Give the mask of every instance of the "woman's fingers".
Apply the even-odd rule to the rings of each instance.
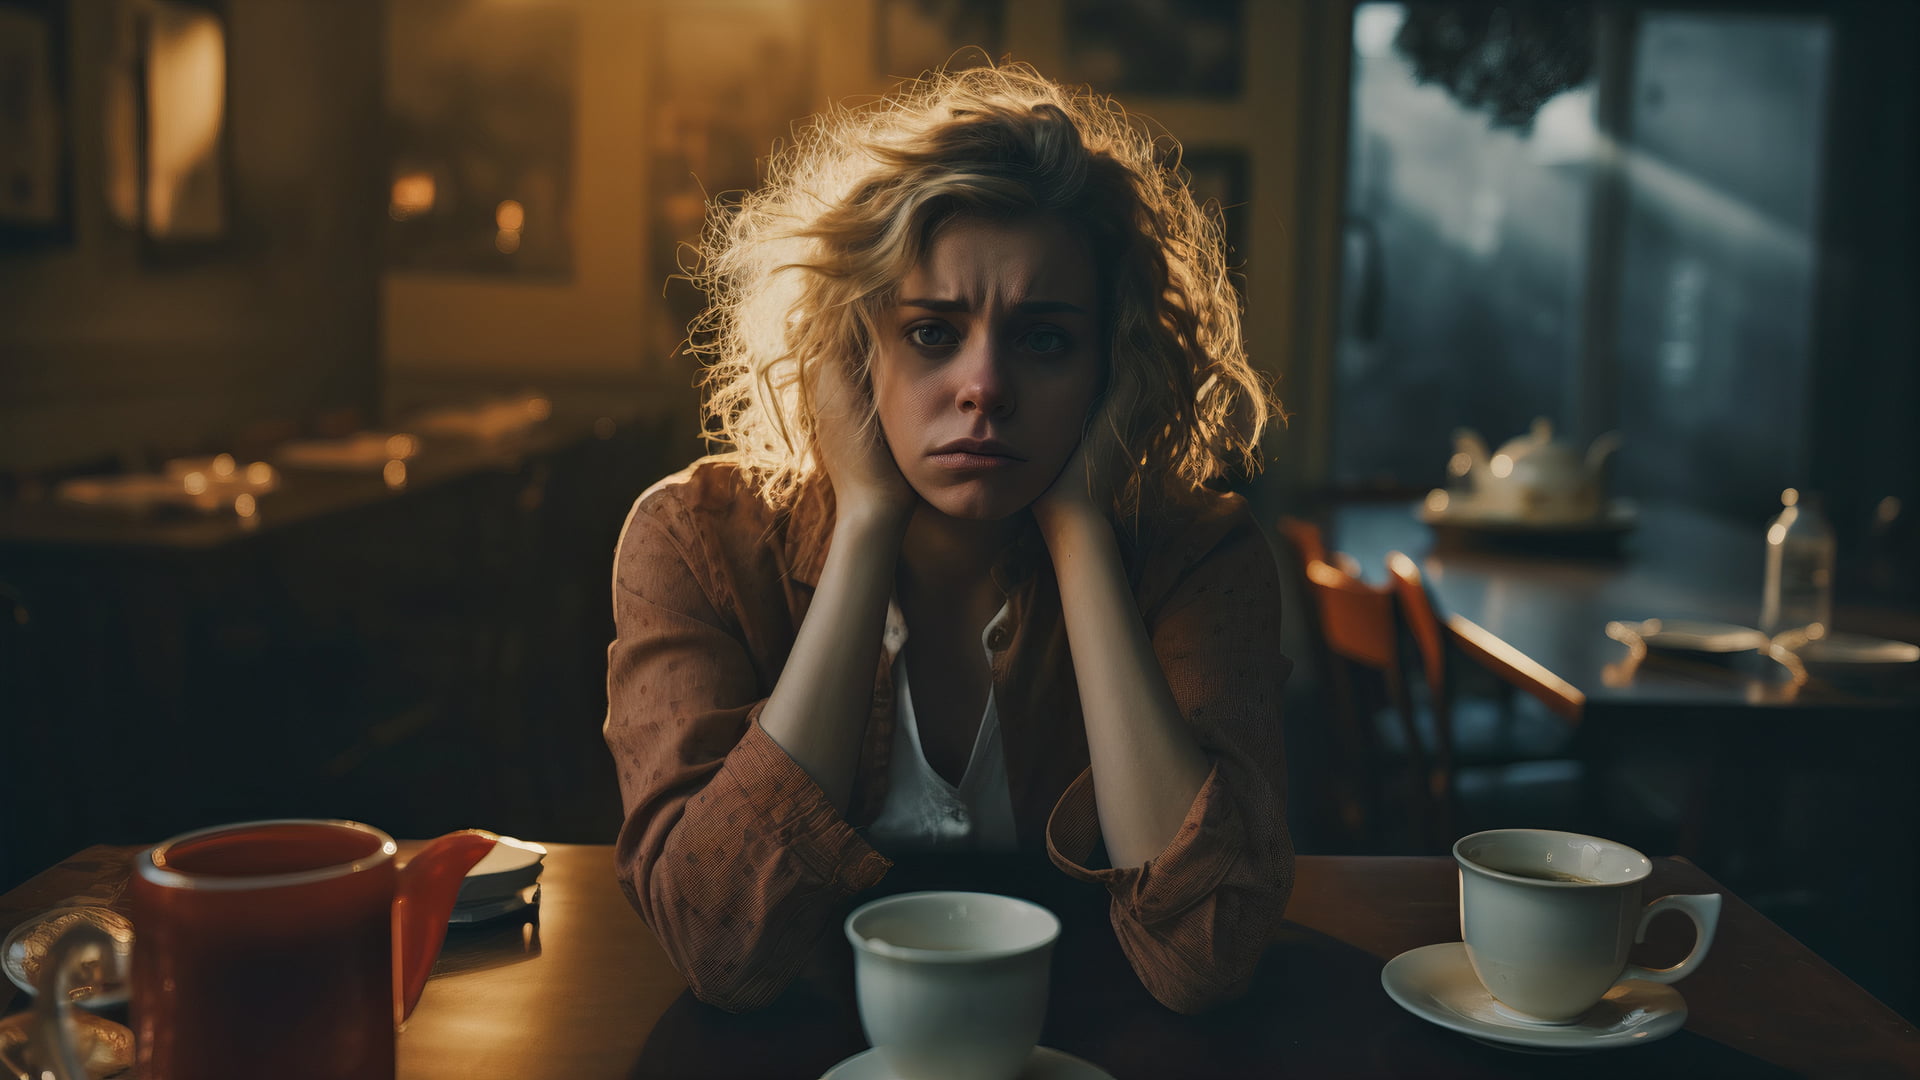
[[[848,363],[827,359],[814,365],[808,376],[814,414],[817,454],[841,505],[848,507],[866,503],[896,508],[912,505],[915,495],[898,468],[877,422],[873,417],[868,393],[859,383]]]

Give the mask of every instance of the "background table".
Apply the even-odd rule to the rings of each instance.
[[[1447,858],[1301,857],[1286,931],[1265,960],[1250,997],[1202,1017],[1180,1017],[1153,1003],[1126,968],[1104,919],[1104,893],[1025,860],[951,860],[939,871],[901,864],[885,884],[895,890],[963,881],[1028,894],[1056,908],[1066,926],[1056,951],[1054,991],[1043,1042],[1096,1062],[1118,1078],[1322,1076],[1503,1077],[1537,1075],[1717,1076],[1920,1076],[1920,1033],[1736,897],[1728,896],[1715,945],[1701,972],[1678,986],[1692,1010],[1685,1030],[1652,1045],[1570,1058],[1541,1058],[1485,1047],[1405,1013],[1378,984],[1383,962],[1406,949],[1458,938],[1455,868]],[[537,918],[452,930],[433,979],[398,1045],[403,1080],[472,1080],[477,1077],[813,1077],[864,1046],[851,998],[849,950],[833,927],[819,968],[766,1011],[735,1016],[696,1002],[619,892],[608,847],[553,845]],[[0,898],[0,927],[77,896],[121,907],[129,848],[94,846]],[[1708,875],[1684,861],[1657,858],[1648,893],[1721,891]],[[1688,945],[1685,919],[1661,919],[1636,960],[1670,964]]]
[[[1810,714],[1839,713],[1856,722],[1887,722],[1899,730],[1920,716],[1920,686],[1845,690],[1816,683],[1795,689],[1770,660],[1751,665],[1691,665],[1657,660],[1626,668],[1627,648],[1604,634],[1609,620],[1699,619],[1755,626],[1760,613],[1764,545],[1761,533],[1682,506],[1657,504],[1641,508],[1637,527],[1615,552],[1570,557],[1522,547],[1440,544],[1409,503],[1343,503],[1329,514],[1328,546],[1357,558],[1370,579],[1381,580],[1386,553],[1398,550],[1419,561],[1437,606],[1470,656],[1572,720],[1658,711],[1663,718],[1707,721],[1794,722]],[[1915,639],[1920,633],[1920,614],[1871,608],[1842,608],[1835,619],[1837,630]]]

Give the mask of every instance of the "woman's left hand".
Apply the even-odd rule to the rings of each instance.
[[[1050,534],[1055,527],[1070,520],[1089,520],[1108,521],[1116,489],[1126,464],[1107,405],[1099,407],[1089,429],[1050,486],[1034,503],[1033,510],[1043,533]]]

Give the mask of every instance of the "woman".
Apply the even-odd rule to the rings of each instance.
[[[1111,102],[1068,93],[1022,66],[936,76],[869,107],[822,116],[771,164],[768,183],[710,227],[702,282],[713,301],[694,336],[709,362],[708,430],[734,448],[662,481],[637,501],[617,552],[606,737],[618,765],[626,816],[616,852],[628,895],[700,998],[737,1011],[772,1001],[845,912],[847,900],[887,874],[890,852],[1043,849],[1066,875],[1106,886],[1119,941],[1145,986],[1168,1007],[1189,1012],[1242,993],[1290,892],[1293,854],[1283,818],[1278,584],[1269,550],[1241,500],[1203,486],[1232,465],[1252,466],[1271,402],[1244,353],[1216,226]]]

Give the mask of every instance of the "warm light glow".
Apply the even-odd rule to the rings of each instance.
[[[251,518],[256,514],[257,504],[255,497],[250,493],[242,493],[236,497],[234,504],[235,513],[242,518]]]
[[[399,490],[405,487],[407,480],[407,466],[403,460],[395,459],[387,462],[382,471],[383,480],[390,489]]]
[[[397,221],[431,212],[436,200],[436,183],[431,173],[423,172],[402,174],[394,180],[391,191],[389,215]]]
[[[1457,452],[1450,458],[1448,468],[1450,473],[1455,476],[1463,477],[1471,473],[1472,459],[1470,455],[1464,452]]]
[[[186,473],[183,479],[184,490],[191,495],[198,495],[204,493],[210,484],[206,475],[197,471]]]
[[[246,472],[246,478],[249,483],[258,486],[269,484],[273,481],[274,475],[272,466],[262,461],[257,461],[248,465]]]
[[[1427,496],[1425,502],[1427,509],[1433,512],[1443,512],[1448,508],[1450,501],[1450,495],[1443,489],[1433,489]]]
[[[1795,506],[1799,500],[1799,494],[1796,488],[1787,488],[1782,491],[1781,500],[1785,506]]]
[[[148,86],[146,209],[149,228],[157,235],[170,235],[204,226],[193,219],[193,184],[214,158],[224,122],[226,75],[226,46],[221,22],[210,14],[173,6],[158,6],[149,15],[146,81]]]
[[[1804,633],[1808,640],[1816,640],[1824,638],[1827,633],[1827,628],[1822,622],[1813,622],[1806,625],[1804,629]]]
[[[386,450],[389,457],[395,459],[405,459],[414,456],[418,450],[418,441],[409,434],[400,433],[390,436],[386,442]]]
[[[495,246],[498,251],[503,254],[511,254],[519,250],[521,235],[518,230],[511,230],[501,229],[496,233]]]
[[[1505,454],[1496,454],[1490,461],[1490,472],[1497,478],[1507,478],[1512,472],[1514,463],[1511,457]]]
[[[231,454],[221,453],[212,460],[211,466],[214,476],[223,481],[229,480],[234,474],[236,469],[236,463]]]
[[[504,200],[497,205],[495,218],[497,228],[504,231],[520,232],[524,227],[525,213],[522,204],[514,200]]]
[[[1776,523],[1770,526],[1767,535],[1767,541],[1769,545],[1776,546],[1783,544],[1787,533],[1786,525],[1782,523]]]
[[[552,411],[551,401],[542,397],[531,397],[525,403],[526,411],[529,417],[536,421],[543,421],[551,417]]]
[[[1883,525],[1890,524],[1899,517],[1902,509],[1902,501],[1896,496],[1887,496],[1878,503],[1875,514],[1876,520]]]

